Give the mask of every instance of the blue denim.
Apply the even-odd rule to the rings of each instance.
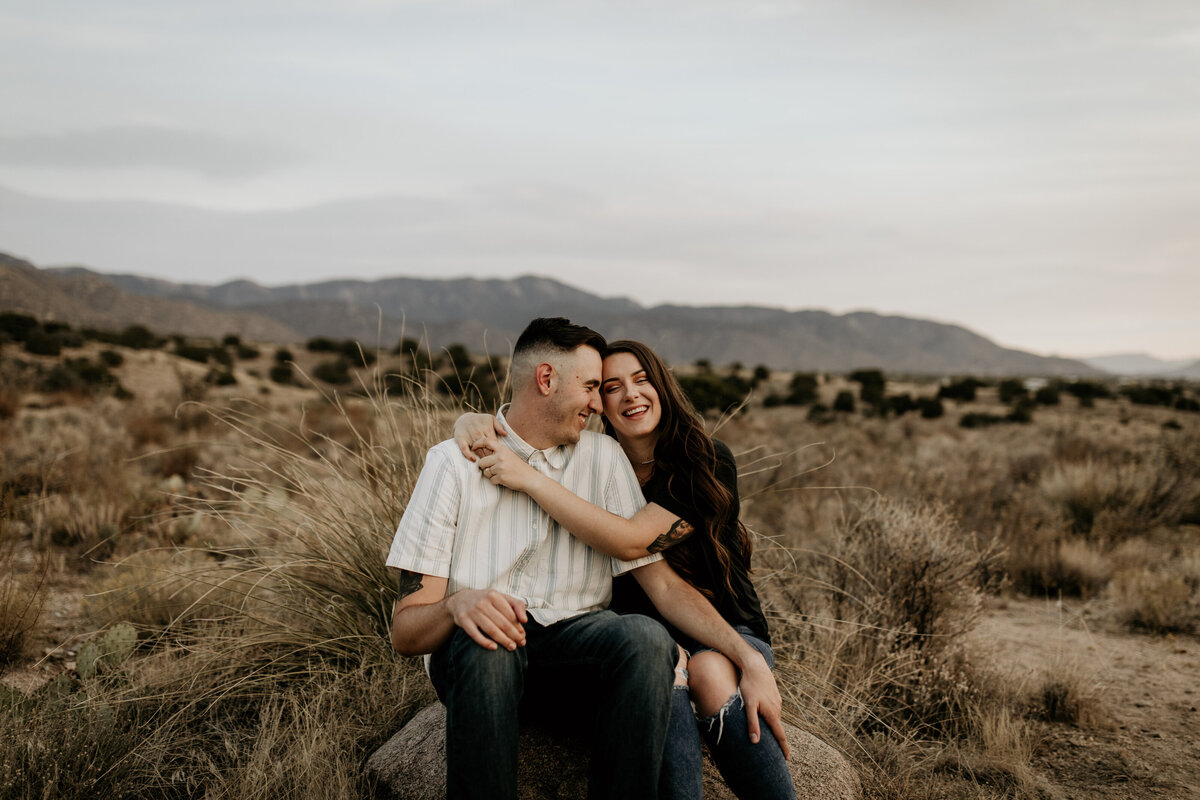
[[[702,795],[702,757],[701,742],[696,718],[686,686],[673,686],[672,691],[671,709],[659,787],[659,797],[665,800],[698,800]]]
[[[544,683],[536,675],[573,679],[574,685],[585,685],[594,702],[596,726],[589,778],[589,797],[628,800],[656,797],[669,715],[670,695],[677,649],[662,625],[641,615],[618,615],[608,610],[592,612],[545,627],[531,620],[525,625],[526,645],[513,651],[484,649],[459,629],[432,656],[428,670],[435,689],[447,709],[447,799],[516,800],[517,794],[518,711],[523,699],[533,700]]]
[[[714,762],[729,788],[742,800],[795,800],[795,788],[779,742],[763,719],[759,717],[760,739],[759,743],[751,743],[744,703],[739,691],[733,695],[717,713],[698,722]],[[762,653],[769,667],[774,669],[774,657],[769,645],[753,635],[746,626],[734,626],[749,644]],[[696,652],[712,649],[705,647]]]

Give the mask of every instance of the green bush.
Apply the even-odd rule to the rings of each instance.
[[[917,401],[919,410],[922,418],[929,419],[933,419],[938,418],[944,415],[944,406],[940,399],[936,397],[930,398],[921,398]]]
[[[61,352],[61,342],[58,336],[47,333],[40,328],[35,328],[26,334],[24,342],[24,348],[29,354],[47,356],[58,356]]]
[[[272,366],[269,371],[269,376],[270,380],[276,383],[285,385],[294,383],[294,374],[292,365],[288,363],[277,363]]]
[[[860,390],[859,395],[862,402],[877,408],[881,407],[884,403],[886,380],[882,371],[878,369],[864,369],[854,371],[849,375],[849,379],[860,384]]]
[[[716,410],[724,413],[744,402],[751,389],[749,382],[742,378],[734,376],[720,376],[708,370],[692,375],[679,376],[679,383],[698,411]]]
[[[968,377],[947,384],[940,387],[937,397],[941,399],[949,399],[961,402],[968,402],[976,400],[977,389],[983,386],[982,382],[972,377]]]
[[[23,342],[31,332],[39,327],[37,319],[31,316],[14,312],[1,312],[0,317],[0,331],[13,341]]]
[[[1000,382],[998,388],[999,398],[1002,403],[1008,404],[1028,397],[1028,393],[1022,381],[1018,379],[1005,379]]]
[[[1058,387],[1054,385],[1049,385],[1040,388],[1035,392],[1034,401],[1040,405],[1058,405],[1060,402],[1060,393]]]
[[[124,356],[115,350],[107,349],[99,353],[100,362],[109,367],[116,367],[124,364]]]
[[[342,385],[350,383],[352,378],[349,372],[349,363],[343,358],[319,362],[313,369],[313,376],[324,382],[336,385]]]
[[[812,373],[796,372],[789,383],[789,392],[782,402],[791,405],[806,405],[813,402],[817,399],[817,393],[818,383],[816,375]]]

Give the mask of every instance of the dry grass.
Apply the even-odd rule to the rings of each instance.
[[[90,677],[67,673],[32,696],[0,695],[0,797],[367,797],[361,760],[432,696],[418,660],[393,657],[385,634],[397,585],[382,561],[427,447],[443,437],[455,412],[415,383],[367,386],[367,396],[327,396],[294,387],[216,389],[182,366],[168,404],[97,399],[42,409],[20,408],[0,423],[2,529],[32,552],[55,554],[88,574],[87,623],[96,630],[123,620],[138,625],[138,653],[121,666]],[[868,798],[1036,797],[1046,793],[1045,781],[1030,769],[1031,716],[1055,724],[1104,725],[1103,694],[1077,667],[1055,667],[1026,686],[990,667],[967,641],[984,596],[999,589],[1105,597],[1132,624],[1155,630],[1181,630],[1195,618],[1200,550],[1184,522],[1200,516],[1200,425],[1167,432],[1159,410],[1126,409],[1101,400],[1094,410],[1039,410],[1035,424],[965,432],[951,413],[941,420],[849,418],[815,428],[798,408],[756,409],[726,421],[720,434],[740,457],[744,520],[759,534],[756,579],[775,634],[779,678],[789,716],[832,741],[861,765]],[[245,389],[256,401],[231,399]]]

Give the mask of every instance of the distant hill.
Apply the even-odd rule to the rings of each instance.
[[[1096,376],[1101,371],[1075,360],[1043,357],[1003,347],[961,326],[862,311],[840,315],[814,310],[791,311],[761,307],[644,307],[630,299],[599,297],[549,278],[528,276],[507,280],[389,278],[375,281],[345,280],[267,287],[245,280],[216,285],[185,284],[130,275],[105,275],[80,267],[40,270],[24,265],[41,278],[38,286],[74,296],[66,287],[107,285],[112,299],[104,313],[164,331],[192,332],[190,320],[205,311],[227,315],[204,323],[203,330],[237,332],[254,340],[289,341],[320,335],[392,346],[402,334],[426,339],[435,349],[459,341],[472,350],[506,354],[524,324],[534,316],[562,315],[596,328],[611,338],[638,338],[656,347],[670,363],[688,363],[704,357],[717,366],[737,361],[749,366],[763,364],[776,368],[833,371],[872,368],[919,374],[998,374]],[[173,310],[166,322],[148,320],[145,311],[158,303]],[[268,324],[276,326],[273,334],[264,332]],[[250,332],[251,321],[263,332]]]
[[[75,325],[118,330],[132,324],[141,324],[161,334],[177,333],[194,336],[221,336],[230,332],[257,341],[288,342],[303,340],[303,335],[274,319],[254,313],[234,312],[195,303],[126,292],[102,274],[82,271],[62,275],[38,269],[28,262],[0,253],[0,310],[27,313],[44,320],[63,321]]]
[[[1124,353],[1086,358],[1081,360],[1093,367],[1115,375],[1139,377],[1182,378],[1200,380],[1200,359],[1164,360],[1142,353]]]

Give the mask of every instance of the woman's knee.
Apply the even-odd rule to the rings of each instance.
[[[704,651],[692,656],[688,662],[689,685],[692,699],[698,715],[703,718],[717,713],[738,690],[738,673],[734,664],[722,654],[714,651]]]

